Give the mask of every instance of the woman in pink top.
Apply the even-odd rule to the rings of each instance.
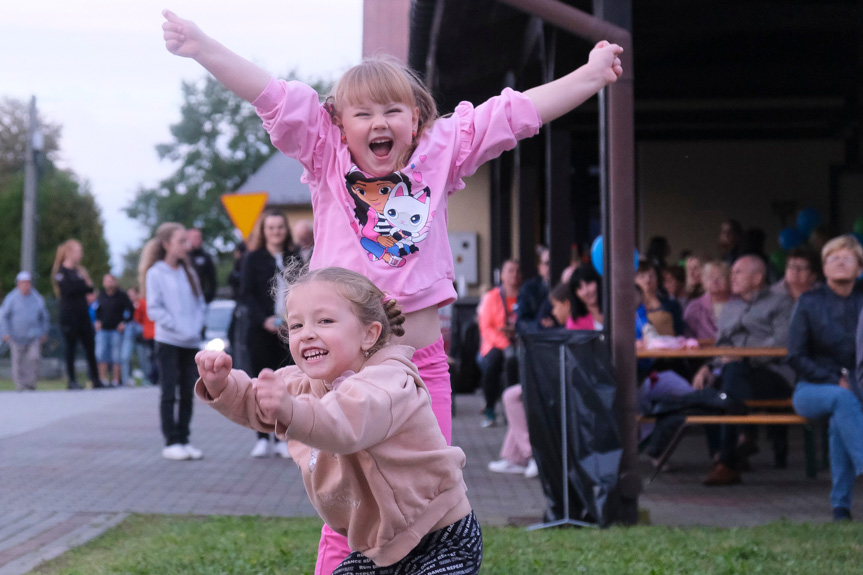
[[[604,317],[602,311],[601,278],[593,267],[589,264],[583,264],[573,272],[569,283],[571,307],[571,314],[566,323],[567,329],[584,330],[599,330],[603,328]]]
[[[417,78],[400,64],[380,59],[367,60],[347,71],[338,82],[323,106],[313,88],[299,82],[281,82],[203,33],[194,23],[164,10],[163,33],[167,49],[173,54],[193,58],[235,94],[254,104],[276,148],[302,163],[312,196],[315,248],[310,264],[312,270],[336,265],[361,273],[398,300],[406,314],[405,333],[398,342],[418,349],[413,357],[431,394],[432,406],[445,438],[451,439],[451,388],[437,309],[455,300],[453,264],[446,227],[448,195],[464,187],[463,178],[472,175],[480,165],[514,147],[519,140],[537,134],[541,125],[570,111],[621,76],[620,47],[602,40],[591,52],[587,63],[564,77],[521,93],[508,89],[477,107],[463,101],[449,117],[438,118],[433,98]],[[319,564],[316,573],[331,572]],[[336,555],[348,549],[343,543]]]
[[[730,276],[730,269],[727,263],[717,260],[706,263],[703,268],[703,282],[706,292],[701,296],[691,301],[686,307],[683,317],[686,328],[685,333],[688,337],[699,339],[715,339],[717,334],[717,319],[722,308],[731,297]]]

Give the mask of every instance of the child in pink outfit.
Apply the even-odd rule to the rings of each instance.
[[[595,45],[586,64],[564,77],[522,93],[508,90],[478,106],[463,102],[449,118],[438,118],[433,98],[418,79],[400,64],[380,59],[366,60],[344,74],[323,106],[312,88],[301,83],[279,81],[203,33],[194,23],[165,10],[164,36],[169,52],[196,60],[230,90],[255,105],[276,148],[302,162],[312,194],[315,248],[310,267],[341,266],[363,274],[400,302],[406,314],[406,334],[397,341],[417,349],[414,359],[431,395],[433,409],[446,440],[451,440],[451,389],[437,308],[455,300],[453,263],[446,229],[448,196],[464,187],[463,178],[474,173],[481,164],[516,146],[517,140],[537,134],[541,125],[572,110],[622,74],[619,46],[604,41]],[[328,553],[331,545],[322,539],[322,553]],[[319,564],[316,573],[330,573]]]

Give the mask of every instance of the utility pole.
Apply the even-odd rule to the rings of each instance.
[[[41,153],[44,147],[43,136],[39,129],[36,106],[36,99],[34,95],[30,101],[29,118],[29,126],[26,143],[25,175],[22,222],[21,255],[21,269],[35,275],[36,243],[36,206],[38,173],[37,154]]]

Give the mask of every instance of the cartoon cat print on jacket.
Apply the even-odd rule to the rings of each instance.
[[[406,263],[404,258],[420,250],[417,244],[427,237],[434,212],[430,212],[430,190],[427,186],[414,193],[411,178],[400,172],[394,172],[382,177],[368,177],[354,166],[346,177],[346,187],[354,201],[353,213],[359,225],[358,232],[361,244],[371,261],[378,261],[394,267],[401,267]],[[418,177],[419,172],[413,172]]]

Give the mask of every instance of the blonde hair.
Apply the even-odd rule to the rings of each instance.
[[[54,262],[51,271],[51,281],[55,296],[60,297],[60,290],[56,277],[63,262],[74,245],[82,249],[81,243],[76,239],[69,239],[58,246],[56,253]],[[87,270],[79,263],[75,268],[83,277],[89,277]]]
[[[283,292],[275,296],[287,298],[295,286],[316,282],[327,282],[332,284],[341,296],[349,302],[354,313],[363,325],[367,326],[378,321],[382,327],[381,332],[376,342],[368,351],[369,356],[383,347],[393,335],[402,336],[405,332],[403,327],[405,317],[395,300],[386,298],[386,294],[367,278],[359,273],[339,267],[324,268],[313,271],[305,271],[305,267],[296,265],[284,271],[287,287]],[[283,340],[288,341],[287,330],[281,330]]]
[[[434,123],[438,116],[437,106],[432,95],[415,72],[394,58],[385,56],[376,56],[365,59],[359,64],[351,68],[340,77],[326,99],[325,105],[331,116],[336,117],[345,106],[367,102],[382,104],[398,102],[419,110],[418,128],[414,143],[409,150],[403,164],[408,160],[422,134]]]
[[[142,250],[139,262],[138,271],[141,298],[146,298],[146,273],[155,263],[164,259],[166,255],[164,244],[169,242],[175,233],[186,230],[180,223],[167,222],[160,225],[157,229],[154,237],[146,243]],[[195,271],[187,261],[182,259],[177,262],[183,269],[195,296],[201,296],[202,292]]]
[[[852,234],[845,234],[832,239],[823,246],[821,253],[822,264],[825,263],[829,255],[841,249],[847,249],[853,252],[857,259],[859,267],[863,267],[863,248],[858,240]]]

